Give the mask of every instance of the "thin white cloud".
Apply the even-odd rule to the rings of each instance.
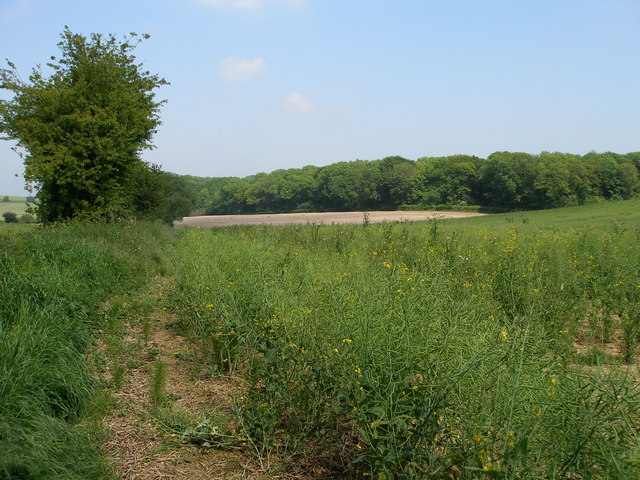
[[[284,99],[284,104],[285,108],[291,111],[296,112],[302,112],[300,113],[311,112],[321,110],[321,107],[316,104],[308,98],[306,94],[299,92],[293,92]]]
[[[6,9],[0,11],[0,21],[8,21],[19,17],[27,13],[31,9],[31,5],[29,0],[19,0],[15,2],[13,6]]]
[[[209,6],[219,8],[230,8],[244,10],[259,10],[264,6],[271,4],[278,4],[293,7],[299,7],[306,4],[308,0],[199,0],[200,3]]]
[[[219,62],[219,73],[222,78],[231,82],[241,82],[260,77],[263,73],[265,68],[265,61],[259,58],[248,59],[229,56]]]

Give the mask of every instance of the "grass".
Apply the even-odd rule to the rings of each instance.
[[[155,409],[157,409],[167,405],[169,401],[166,391],[167,369],[167,365],[159,360],[153,363],[152,368],[152,372],[150,384],[150,392],[149,394],[151,406]]]
[[[238,402],[237,414],[242,434],[249,438],[258,455],[311,455],[326,468],[374,478],[635,478],[640,475],[637,367],[640,295],[640,254],[638,201],[630,201],[550,211],[501,215],[465,220],[349,226],[236,227],[222,230],[187,230],[170,250],[177,289],[171,302],[185,329],[202,341],[204,352],[220,371],[245,375],[249,388]],[[592,353],[581,354],[576,344]]]
[[[484,228],[498,228],[510,225],[515,227],[525,225],[529,227],[547,230],[574,228],[588,228],[609,229],[616,224],[623,228],[640,229],[640,198],[630,200],[620,201],[609,201],[574,207],[559,208],[552,210],[526,211],[491,215],[487,217],[477,217],[455,220],[456,229],[468,226],[472,228],[476,226]]]
[[[100,448],[101,432],[91,417],[96,409],[95,384],[84,357],[96,329],[109,328],[99,310],[101,303],[110,295],[122,295],[141,287],[150,273],[157,270],[160,256],[159,246],[166,231],[154,225],[72,224],[22,230],[7,229],[0,232],[0,370],[0,478],[41,479],[94,479],[113,478]]]
[[[202,356],[218,375],[243,375],[248,388],[235,402],[237,432],[224,431],[226,420],[215,413],[196,418],[172,405],[166,393],[166,366],[158,360],[150,373],[150,396],[158,421],[187,444],[225,447],[242,437],[259,457],[296,458],[319,465],[335,477],[388,479],[395,478],[623,479],[640,477],[638,357],[640,336],[640,206],[636,200],[549,211],[504,214],[464,220],[346,226],[234,227],[229,229],[172,231],[150,224],[74,224],[28,228],[0,227],[0,478],[114,478],[99,447],[103,435],[95,420],[108,402],[106,391],[98,391],[84,357],[97,330],[123,333],[129,295],[143,287],[150,273],[171,274],[176,288],[162,303],[179,317],[176,327],[199,339]],[[106,346],[103,360],[115,389],[123,379],[122,342]],[[121,299],[104,309],[104,299]]]
[[[21,232],[24,233],[38,226],[36,224],[6,223],[4,221],[0,221],[0,236],[7,234],[8,235],[14,235]]]

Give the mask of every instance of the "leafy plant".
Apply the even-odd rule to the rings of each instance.
[[[8,68],[0,69],[0,85],[12,95],[12,99],[0,101],[0,132],[24,149],[25,179],[37,192],[34,210],[45,223],[77,217],[118,217],[132,212],[136,182],[152,170],[139,157],[140,151],[151,146],[151,138],[160,122],[158,115],[162,103],[155,100],[153,90],[168,83],[158,76],[143,71],[132,53],[141,39],[135,34],[120,42],[114,35],[93,34],[88,38],[64,28],[59,45],[61,58],[54,58],[46,65],[53,71],[48,78],[39,67],[33,70],[28,81],[23,81],[14,64],[8,61]]]
[[[8,223],[18,223],[19,221],[17,214],[13,212],[5,212],[2,214],[5,222]]]

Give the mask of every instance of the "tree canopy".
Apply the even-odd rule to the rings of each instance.
[[[592,152],[583,156],[557,152],[544,152],[537,154],[504,151],[491,154],[486,159],[468,155],[455,155],[443,157],[424,157],[413,161],[397,156],[369,161],[340,162],[320,167],[308,166],[300,169],[278,170],[242,178],[211,178],[183,177],[198,198],[193,202],[200,213],[214,214],[267,213],[302,211],[396,209],[401,208],[432,208],[436,206],[454,206],[475,205],[492,210],[519,210],[553,208],[611,199],[625,199],[640,194],[640,153],[625,154]]]
[[[136,200],[136,178],[142,177],[149,182],[153,168],[140,159],[141,152],[152,147],[151,138],[160,124],[159,109],[164,102],[156,100],[154,90],[168,82],[142,68],[132,52],[147,35],[139,36],[134,33],[122,41],[111,35],[92,34],[88,37],[72,33],[67,26],[61,35],[59,58],[51,57],[46,74],[41,66],[34,68],[27,81],[22,80],[15,65],[7,60],[8,68],[0,69],[0,87],[13,94],[13,99],[0,101],[0,131],[3,139],[15,141],[25,164],[25,179],[29,187],[36,189],[38,215],[45,223],[80,216],[121,216],[139,213],[136,208],[156,209],[158,204]]]

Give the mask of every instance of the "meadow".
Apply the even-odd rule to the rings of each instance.
[[[120,332],[136,314],[136,296],[151,289],[151,278],[163,277],[171,288],[154,300],[163,314],[172,315],[172,331],[192,337],[201,351],[188,354],[201,376],[242,378],[243,390],[234,400],[234,419],[226,426],[224,448],[243,450],[265,465],[293,466],[299,478],[403,478],[624,479],[640,477],[638,361],[640,357],[640,200],[629,200],[547,211],[523,212],[466,219],[351,225],[244,226],[219,229],[171,229],[150,223],[68,223],[49,227],[0,224],[0,478],[114,479],[114,467],[101,447],[108,433],[101,424],[105,412],[124,407],[111,399],[127,367],[127,356],[118,354],[118,340],[102,333]],[[97,358],[111,380],[105,384],[93,370]],[[167,438],[192,438],[173,429]]]
[[[216,375],[243,375],[247,391],[236,401],[237,433],[246,438],[258,457],[287,457],[354,478],[591,478],[624,479],[640,477],[638,361],[640,333],[640,204],[638,200],[540,212],[517,213],[461,220],[336,226],[243,227],[185,230],[169,249],[170,270],[177,286],[167,304],[180,318],[180,327],[201,342],[203,353]]]

